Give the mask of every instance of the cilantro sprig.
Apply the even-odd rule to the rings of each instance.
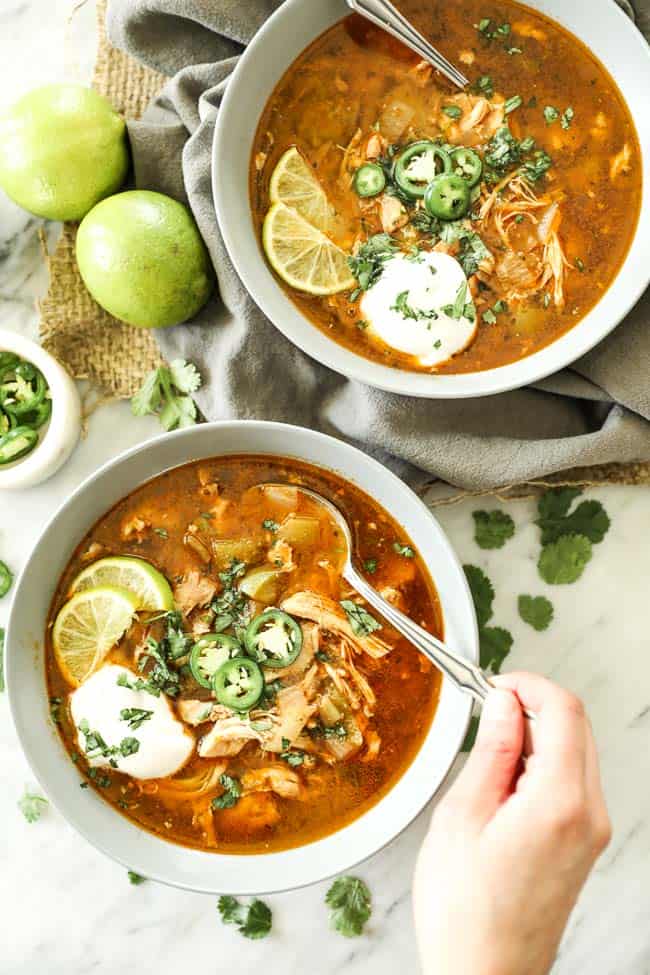
[[[464,569],[475,607],[479,630],[480,656],[480,665],[485,670],[490,669],[493,673],[498,674],[505,659],[510,652],[513,644],[513,638],[510,632],[501,626],[486,626],[493,614],[494,589],[491,582],[485,573],[478,567],[471,565],[464,565]]]
[[[194,365],[181,359],[171,361],[170,366],[161,366],[148,373],[140,390],[131,399],[132,413],[137,416],[152,414],[157,415],[163,428],[168,431],[193,425],[197,422],[198,416],[197,408],[191,394],[200,388],[202,381],[200,374]]]
[[[242,935],[250,939],[260,939],[266,937],[272,929],[272,913],[267,904],[256,898],[247,905],[242,904],[237,898],[229,895],[224,895],[219,898],[218,905],[218,910],[224,923],[236,925]]]
[[[592,546],[602,541],[610,526],[610,520],[601,503],[596,500],[584,500],[571,511],[574,500],[582,494],[582,489],[574,487],[564,487],[549,490],[540,497],[538,504],[538,518],[536,522],[541,530],[542,549],[538,562],[539,575],[549,584],[571,584],[580,578],[593,553]]]
[[[325,900],[330,910],[330,924],[332,928],[346,937],[356,937],[361,935],[365,926],[371,915],[371,896],[368,887],[359,877],[345,876],[336,879],[327,892]]]
[[[211,803],[212,810],[221,810],[231,808],[237,804],[242,794],[242,789],[240,780],[224,773],[220,776],[219,781],[224,791],[220,796],[214,798]]]

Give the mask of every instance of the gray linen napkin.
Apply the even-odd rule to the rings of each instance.
[[[598,346],[570,368],[531,387],[492,397],[450,401],[430,401],[385,393],[339,376],[295,348],[261,313],[241,284],[225,250],[213,205],[210,181],[210,160],[214,121],[228,79],[244,46],[282,0],[109,0],[108,31],[112,43],[148,65],[172,77],[141,120],[129,122],[136,185],[167,193],[190,204],[217,271],[219,291],[192,323],[156,333],[163,354],[167,359],[182,356],[196,363],[205,379],[196,399],[208,419],[247,418],[280,420],[310,426],[352,441],[384,459],[413,483],[437,476],[458,487],[481,490],[533,479],[571,467],[650,459],[650,292],[646,294],[620,327]],[[650,0],[637,0],[640,24],[650,37]]]

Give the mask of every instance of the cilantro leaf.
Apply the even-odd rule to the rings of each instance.
[[[5,688],[4,671],[4,652],[5,632],[4,628],[0,627],[0,692],[4,692]]]
[[[589,539],[585,535],[575,534],[568,534],[560,537],[555,541],[543,546],[538,562],[538,570],[542,578],[549,584],[567,584],[572,583],[579,579],[592,556],[592,545]]]
[[[538,631],[542,631],[548,628],[554,616],[554,611],[552,603],[544,596],[533,597],[529,595],[520,595],[518,598],[518,608],[521,619]]]
[[[349,876],[345,876],[336,879],[327,892],[325,900],[330,909],[330,923],[333,929],[347,937],[360,936],[366,923],[371,915],[371,896],[368,887],[361,879]]]
[[[393,549],[397,554],[407,558],[414,558],[415,554],[414,550],[410,545],[401,543],[396,541],[393,545]]]
[[[232,808],[240,799],[242,792],[241,783],[239,779],[230,776],[224,773],[220,776],[219,781],[224,790],[220,796],[213,798],[211,805],[212,809],[216,810]]]
[[[378,564],[378,559],[366,559],[363,564],[365,569],[368,573],[373,574],[376,572]]]
[[[133,414],[137,416],[157,414],[165,431],[192,425],[197,421],[197,408],[190,394],[196,391],[201,386],[201,377],[194,365],[178,358],[168,366],[161,366],[147,374],[141,389],[132,397],[131,404]]]
[[[510,515],[499,510],[486,511],[482,510],[473,511],[473,516],[475,523],[475,540],[478,546],[483,549],[495,549],[502,548],[507,540],[514,536],[515,530],[514,522]]]
[[[44,797],[36,793],[30,792],[26,788],[24,794],[18,802],[18,806],[26,821],[31,824],[39,820],[43,812],[48,805],[48,800]]]
[[[171,362],[169,368],[172,384],[181,392],[187,394],[193,393],[199,389],[202,383],[200,374],[194,365],[181,359],[176,359]]]
[[[553,518],[559,518],[565,516],[568,512],[574,499],[582,494],[582,489],[578,487],[561,487],[551,489],[542,494],[538,502],[538,511],[540,519]]]
[[[259,939],[268,935],[272,926],[272,913],[269,907],[262,901],[254,898],[249,905],[242,905],[236,898],[229,895],[219,897],[218,909],[224,923],[236,924],[242,935],[250,939]]]
[[[494,589],[489,579],[481,569],[472,565],[464,565],[464,570],[470,589],[476,612],[479,626],[480,629],[488,622],[492,615],[492,607],[494,596]]]
[[[480,664],[483,669],[491,669],[493,673],[498,674],[505,659],[511,650],[513,643],[513,637],[509,631],[501,627],[484,627],[479,630],[480,652]]]
[[[342,600],[340,604],[344,610],[354,633],[358,636],[366,636],[382,628],[382,625],[360,605],[350,600]]]
[[[145,882],[146,882],[146,878],[131,870],[127,870],[127,874],[130,884],[135,885],[140,885]]]
[[[541,540],[543,545],[555,541],[563,535],[574,534],[584,535],[593,543],[600,543],[610,527],[610,520],[605,510],[600,502],[596,500],[584,500],[570,513],[561,517],[540,517],[536,522],[542,530]]]
[[[463,752],[469,752],[473,748],[477,734],[480,720],[478,716],[475,715],[471,717],[470,722],[461,750]]]

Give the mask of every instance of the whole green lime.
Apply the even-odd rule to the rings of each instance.
[[[54,84],[32,90],[0,117],[0,187],[20,206],[36,215],[55,220],[80,221],[97,202],[119,189],[125,180],[130,165],[125,120],[115,111],[109,101],[92,89],[76,85]]]
[[[193,317],[209,298],[213,284],[213,273],[208,254],[192,215],[184,205],[165,195],[156,192],[137,190],[120,193],[99,203],[82,221],[77,234],[76,253],[79,270],[86,286],[96,301],[114,317],[133,325],[150,328],[175,325]]]

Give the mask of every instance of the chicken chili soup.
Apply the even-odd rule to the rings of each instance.
[[[134,822],[167,839],[197,848],[229,853],[258,853],[295,847],[332,833],[363,813],[394,785],[413,759],[428,732],[438,699],[440,679],[435,669],[383,621],[372,616],[342,578],[343,540],[325,509],[296,488],[303,484],[332,499],[344,511],[353,529],[356,560],[374,586],[430,631],[442,636],[442,615],[434,586],[414,547],[387,513],[359,489],[335,475],[300,462],[252,456],[230,456],[176,468],[145,484],[109,511],[83,539],[63,575],[54,598],[47,633],[47,675],[52,711],[65,745],[88,785]]]
[[[467,373],[505,365],[538,351],[570,329],[595,305],[616,276],[634,237],[641,199],[641,158],[633,120],[612,77],[577,38],[548,18],[515,2],[401,0],[400,9],[473,81],[468,91],[460,93],[395,39],[353,15],[326,31],[295,61],[272,94],[259,123],[249,171],[252,208],[266,258],[303,314],[339,343],[381,364],[419,372]]]

